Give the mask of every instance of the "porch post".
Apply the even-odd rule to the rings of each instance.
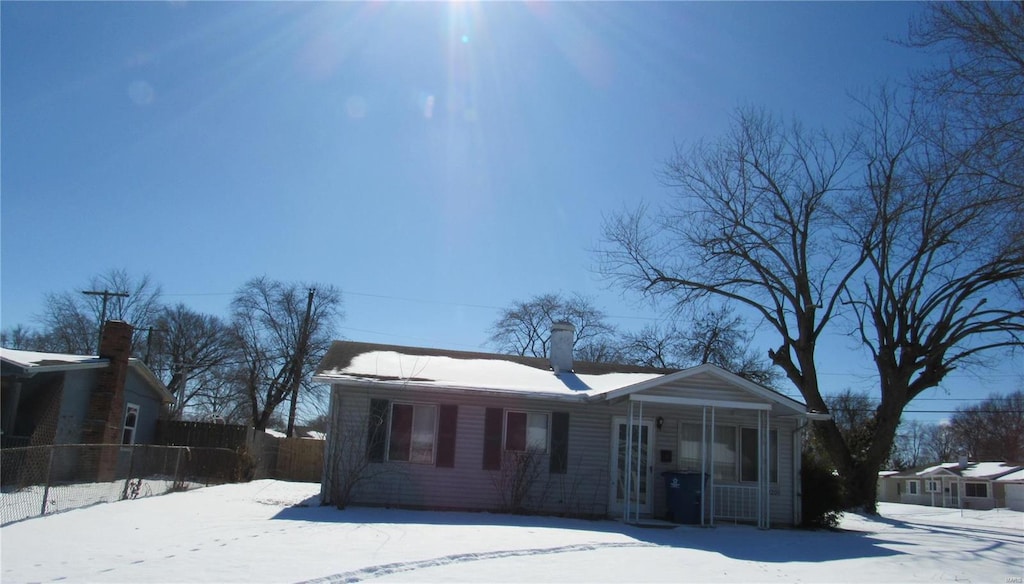
[[[636,474],[635,478],[637,491],[634,517],[634,521],[639,521],[641,489],[645,484],[641,479],[641,472],[646,472],[646,468],[642,468],[644,460],[642,453],[642,449],[644,446],[644,440],[642,440],[642,434],[644,429],[643,418],[644,401],[641,401],[639,406],[636,445]],[[648,436],[648,442],[652,437]],[[643,494],[646,495],[646,487]]]
[[[710,475],[709,479],[710,489],[710,504],[711,508],[710,519],[710,525],[714,526],[715,522],[715,473],[714,464],[715,442],[715,409],[713,405],[711,408],[711,429],[710,468]]]
[[[628,411],[628,419],[626,431],[626,446],[625,467],[621,473],[625,479],[623,495],[623,522],[629,522],[629,500],[631,484],[631,476],[632,434],[634,402],[630,399]],[[618,477],[616,477],[615,481],[618,481]]]
[[[771,468],[773,456],[771,445],[771,428],[770,419],[771,409],[765,411],[766,423],[766,430],[765,434],[766,438],[766,453],[767,463],[765,466],[767,475],[765,479],[766,489],[766,528],[770,530],[771,520]],[[778,443],[775,447],[778,448]],[[777,457],[777,453],[774,455]]]
[[[701,492],[701,526],[705,526],[705,521],[706,511],[705,507],[707,494],[705,477],[707,472],[707,452],[706,435],[707,413],[707,408],[705,405],[702,409],[702,425],[701,448],[701,465],[700,470],[701,474],[700,478]]]

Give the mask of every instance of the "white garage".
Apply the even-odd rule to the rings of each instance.
[[[1024,511],[1024,470],[1018,471],[997,479],[997,482],[1002,484],[1005,489],[1005,496],[1006,506],[1013,510],[1020,511]]]

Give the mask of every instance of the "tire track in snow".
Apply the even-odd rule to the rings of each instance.
[[[351,571],[300,582],[296,584],[347,584],[397,573],[414,571],[420,569],[486,560],[523,556],[533,556],[588,551],[610,548],[660,547],[656,544],[640,542],[621,542],[619,543],[598,543],[578,544],[547,548],[540,548],[456,554],[435,558],[405,562],[398,562],[367,567]]]

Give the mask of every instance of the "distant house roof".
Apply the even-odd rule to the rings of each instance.
[[[13,374],[23,376],[31,376],[44,373],[63,372],[74,370],[99,369],[106,367],[109,363],[109,359],[96,356],[38,352],[0,348],[0,361],[3,365],[4,374]],[[139,359],[131,358],[129,364],[153,389],[165,403],[173,402],[174,398],[163,382],[159,380],[149,367]]]
[[[726,380],[759,396],[802,412],[807,409],[803,404],[712,365],[706,365],[680,370],[605,363],[574,362],[572,372],[554,373],[547,359],[542,358],[341,341],[335,341],[322,360],[314,380],[325,383],[347,382],[352,383],[364,382],[379,385],[480,391],[521,394],[558,399],[615,399],[659,384],[702,374],[706,374]]]
[[[916,478],[943,475],[951,475],[971,479],[979,479],[992,480],[1023,469],[1024,467],[1018,464],[1003,462],[970,462],[962,469],[960,463],[954,462],[948,462],[929,466],[910,469],[893,474],[901,478]]]
[[[995,480],[1001,482],[1024,483],[1024,467],[1022,467],[1021,470],[1016,471],[1002,476]]]

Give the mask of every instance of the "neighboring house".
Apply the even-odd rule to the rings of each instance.
[[[996,485],[1003,487],[1005,494],[1005,504],[1009,509],[1017,511],[1024,511],[1024,469],[1005,475],[1004,475],[995,480]]]
[[[1007,506],[1006,487],[1008,483],[997,480],[1024,469],[1022,465],[1003,462],[970,462],[964,459],[960,461],[900,471],[885,471],[879,475],[878,501],[915,504],[941,507],[979,509],[984,510]]]
[[[799,478],[802,428],[813,415],[803,404],[709,364],[678,371],[618,365],[572,362],[572,325],[558,324],[552,330],[551,359],[336,341],[320,363],[315,380],[331,385],[330,425],[326,445],[322,494],[325,503],[393,506],[414,508],[517,511],[622,518],[629,521],[666,517],[670,478],[661,477],[664,471],[705,472],[707,479],[702,488],[699,473],[692,479],[693,489],[682,500],[693,522],[743,521],[765,526],[800,523]]]
[[[2,405],[2,439],[4,447],[61,444],[149,444],[155,441],[156,423],[164,405],[174,400],[165,386],[144,363],[129,356],[132,327],[126,323],[110,320],[104,328],[99,357],[0,349]]]

